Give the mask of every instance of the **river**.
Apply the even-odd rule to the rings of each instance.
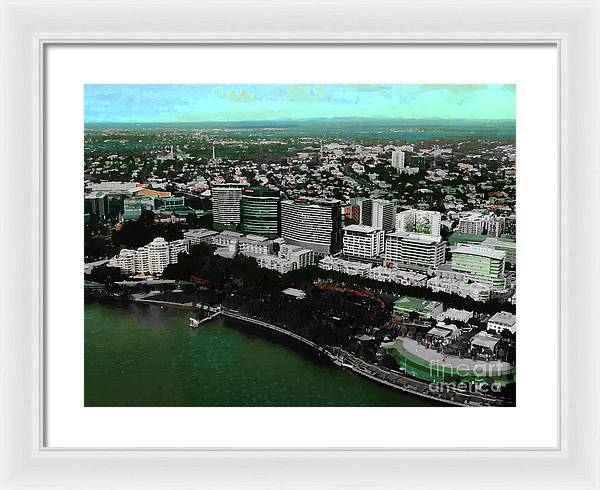
[[[222,318],[203,324],[196,330],[187,327],[190,312],[147,305],[85,302],[85,406],[353,406],[434,406],[435,402],[414,397],[347,372],[318,357],[306,347],[288,338],[253,325]]]

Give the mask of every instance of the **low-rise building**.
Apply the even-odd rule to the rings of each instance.
[[[230,248],[233,244],[237,249],[237,245],[239,241],[244,235],[242,233],[226,230],[218,234],[213,236],[213,242],[217,247],[221,247]]]
[[[205,243],[212,244],[214,236],[219,234],[219,232],[212,230],[200,228],[198,229],[192,229],[188,230],[183,233],[184,238],[188,240],[191,246],[197,245],[201,243]]]
[[[498,312],[489,318],[487,325],[487,330],[493,331],[499,334],[506,330],[513,334],[516,333],[516,316],[510,313],[502,311],[503,312]]]
[[[239,251],[244,254],[248,253],[265,255],[273,253],[273,241],[261,236],[255,235],[247,235],[239,239],[238,244]]]
[[[355,275],[363,277],[368,277],[369,271],[371,268],[371,264],[350,261],[330,256],[327,256],[319,261],[318,267],[324,270],[330,271],[334,271],[351,275]]]
[[[447,276],[440,276],[436,275],[436,276],[427,280],[426,286],[434,292],[441,292],[451,294],[455,294],[461,297],[465,298],[469,297],[476,301],[485,302],[491,298],[491,289],[487,285],[467,281],[462,274],[462,278],[455,278]]]
[[[474,314],[472,311],[456,309],[454,308],[450,308],[442,312],[438,317],[437,316],[438,321],[443,321],[447,320],[454,321],[459,321],[465,323],[472,319]]]
[[[408,315],[412,313],[415,313],[423,319],[437,318],[443,310],[443,305],[441,302],[406,296],[397,299],[394,303],[393,310],[395,315]]]
[[[282,289],[282,294],[292,297],[296,299],[305,299],[306,297],[306,292],[300,289],[290,287],[283,290]]]
[[[497,351],[500,338],[496,336],[486,332],[479,332],[471,338],[470,343],[470,350],[471,352],[479,355],[488,356],[494,355]]]
[[[441,345],[443,346],[448,344],[455,339],[460,335],[460,331],[456,325],[452,324],[447,324],[443,322],[438,322],[436,326],[430,329],[425,336],[426,340],[430,342],[435,345]]]
[[[400,269],[378,266],[368,270],[368,277],[371,279],[383,282],[393,282],[408,286],[422,286],[426,285],[427,275],[413,271],[405,271]]]

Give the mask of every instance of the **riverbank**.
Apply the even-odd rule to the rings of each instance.
[[[326,348],[282,327],[251,317],[244,315],[237,311],[223,308],[220,313],[223,317],[252,324],[280,334],[292,339],[313,350],[317,355],[327,358],[332,364],[345,370],[390,388],[421,398],[427,399],[441,404],[453,406],[505,406],[504,400],[499,398],[476,392],[466,391],[464,386],[456,386],[452,384],[433,385],[429,380],[420,379],[410,375],[410,371],[403,372],[390,370],[367,362],[340,348]],[[194,310],[198,307],[192,303],[185,304],[155,299],[151,299],[153,295],[142,295],[132,298],[134,302],[183,310]]]
[[[414,396],[421,397],[452,406],[503,406],[503,400],[476,393],[470,393],[466,394],[450,387],[439,392],[433,392],[429,383],[405,376],[399,372],[390,370],[367,362],[340,348],[324,348],[307,339],[285,329],[261,320],[243,315],[233,310],[223,309],[222,315],[231,318],[263,327],[290,337],[312,348],[320,355],[326,356],[337,366],[381,384],[410,394]]]

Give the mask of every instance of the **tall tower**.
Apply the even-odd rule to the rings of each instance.
[[[215,160],[216,158],[215,145],[213,142],[212,149],[212,159]]]

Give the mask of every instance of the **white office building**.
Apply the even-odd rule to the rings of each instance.
[[[282,274],[315,264],[315,253],[313,250],[304,248],[297,246],[287,244],[281,246],[278,255],[267,255],[255,253],[247,253],[248,256],[254,257],[259,267],[265,268],[276,271]]]
[[[384,234],[383,230],[376,229],[372,227],[364,225],[351,225],[344,228],[343,245],[343,254],[349,257],[371,259],[381,256],[384,251]]]
[[[287,243],[311,249],[318,253],[329,254],[339,250],[342,241],[341,210],[340,200],[317,200],[299,199],[297,200],[285,200],[281,202],[282,236]]]
[[[218,247],[222,247],[229,248],[233,246],[237,249],[237,245],[239,241],[244,235],[241,233],[226,230],[212,237],[212,243]]]
[[[200,228],[198,229],[191,229],[183,232],[184,239],[188,240],[191,246],[197,245],[201,243],[205,243],[212,244],[214,236],[218,234],[217,231]]]
[[[445,262],[446,243],[442,241],[440,237],[411,234],[402,232],[397,232],[386,235],[385,241],[385,261],[386,265],[400,268],[404,267],[422,269],[435,269]]]
[[[258,254],[265,255],[272,254],[273,250],[273,241],[261,236],[248,234],[244,237],[239,239],[238,244],[239,252],[245,254]]]
[[[441,212],[425,210],[410,209],[399,213],[396,216],[396,231],[423,235],[440,236],[441,226]]]
[[[381,199],[376,199],[372,201],[372,214],[371,227],[382,230],[386,232],[393,230],[395,225],[395,218],[396,214],[395,209],[395,205],[389,201]]]
[[[240,183],[225,183],[223,184],[216,184],[212,186],[213,221],[217,229],[224,227],[235,227],[239,225],[241,221],[241,208],[242,190],[248,186]]]

